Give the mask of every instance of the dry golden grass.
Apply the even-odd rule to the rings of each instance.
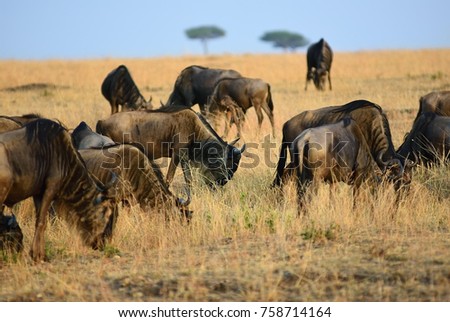
[[[145,214],[136,208],[122,210],[112,242],[103,253],[82,246],[77,234],[59,220],[49,226],[46,236],[49,262],[37,265],[32,263],[27,255],[34,232],[34,210],[31,200],[23,201],[16,211],[24,232],[25,252],[20,257],[5,256],[0,260],[0,301],[315,301],[450,301],[450,168],[417,169],[409,196],[399,206],[394,218],[390,217],[394,208],[394,199],[391,187],[380,188],[375,202],[370,197],[353,211],[351,193],[347,186],[339,185],[331,196],[327,185],[321,186],[308,205],[307,217],[297,218],[294,186],[287,185],[282,198],[270,188],[281,134],[275,139],[276,147],[267,152],[260,145],[271,130],[267,117],[258,132],[255,112],[251,110],[244,128],[245,142],[252,143],[234,179],[223,188],[212,192],[196,181],[192,204],[194,219],[188,226],[175,221],[165,222],[159,213]],[[367,99],[381,105],[388,115],[395,145],[399,146],[417,111],[419,97],[431,91],[450,89],[450,50],[425,50],[414,51],[336,53],[332,71],[333,91],[317,92],[311,84],[307,93],[303,90],[306,71],[305,55],[299,54],[187,57],[132,60],[54,61],[0,61],[0,89],[35,83],[54,84],[56,88],[21,91],[0,91],[0,114],[13,115],[38,112],[46,117],[59,119],[71,129],[83,120],[94,127],[97,120],[108,117],[111,108],[100,93],[100,84],[108,72],[122,63],[127,65],[145,98],[152,94],[154,102],[166,101],[179,71],[190,64],[236,69],[246,76],[263,78],[271,84],[275,106],[276,132],[280,134],[282,123],[303,110],[344,103],[356,99]],[[180,192],[181,175],[179,170],[173,190]],[[237,132],[233,128],[229,140]]]

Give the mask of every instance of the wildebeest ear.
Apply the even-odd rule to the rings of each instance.
[[[244,153],[244,152],[246,148],[246,144],[244,144],[240,150],[241,154]]]
[[[149,100],[146,102],[150,103],[152,100],[153,99],[151,95],[150,94]]]

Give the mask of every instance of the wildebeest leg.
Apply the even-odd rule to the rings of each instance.
[[[231,122],[234,122],[236,126],[239,138],[240,137],[242,137],[241,128],[241,123],[242,119],[241,116],[238,111],[239,107],[238,105],[234,104],[230,104],[227,108],[228,112],[226,113],[230,113],[229,126],[230,129],[231,127]]]
[[[311,72],[307,71],[306,79],[305,83],[305,87],[304,89],[306,92],[308,84],[310,80],[309,73]]]
[[[260,130],[261,128],[264,116],[263,115],[261,105],[262,105],[259,101],[252,101],[252,105],[254,106],[257,116],[258,120],[258,124]]]
[[[176,154],[174,154],[171,159],[171,161],[169,165],[169,168],[167,172],[166,179],[168,186],[171,183],[174,177],[176,170],[177,167],[180,161],[180,157]]]
[[[47,218],[48,212],[50,205],[56,194],[56,188],[50,188],[52,185],[47,183],[47,188],[42,196],[37,196],[33,197],[35,206],[36,214],[35,232],[34,236],[30,255],[35,262],[39,262],[45,260],[45,231],[47,222]]]
[[[118,106],[117,102],[113,99],[114,100],[110,101],[111,109],[111,114],[114,114],[118,112]]]
[[[273,112],[269,107],[267,104],[268,103],[263,103],[262,106],[263,109],[269,118],[269,120],[271,124],[272,130],[272,134],[275,139],[275,134],[274,117]]]
[[[330,71],[328,71],[328,77],[329,85],[329,89],[332,90],[332,86],[331,81]]]
[[[186,185],[185,187],[187,196],[187,200],[190,201],[191,199],[191,190],[192,178],[189,162],[186,158],[181,158],[180,163],[181,161],[181,165],[183,172]]]
[[[223,137],[226,138],[228,135],[229,131],[231,127],[232,117],[232,113],[228,108],[225,114],[225,124]]]

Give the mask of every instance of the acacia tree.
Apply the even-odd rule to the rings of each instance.
[[[282,48],[286,51],[290,50],[295,52],[296,48],[306,46],[309,42],[303,35],[286,31],[270,31],[272,32],[267,32],[262,36],[261,36],[260,40],[265,41],[272,42],[274,47]]]
[[[191,39],[200,39],[202,43],[203,47],[203,49],[205,56],[208,52],[208,48],[207,43],[210,39],[213,39],[221,37],[225,35],[225,31],[215,26],[202,26],[198,27],[192,28],[186,30],[185,32],[187,37]]]

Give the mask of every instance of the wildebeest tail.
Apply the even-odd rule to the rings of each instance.
[[[268,92],[267,103],[271,111],[273,111],[274,107],[274,106],[271,93],[271,89],[270,84],[267,84],[268,88]]]

